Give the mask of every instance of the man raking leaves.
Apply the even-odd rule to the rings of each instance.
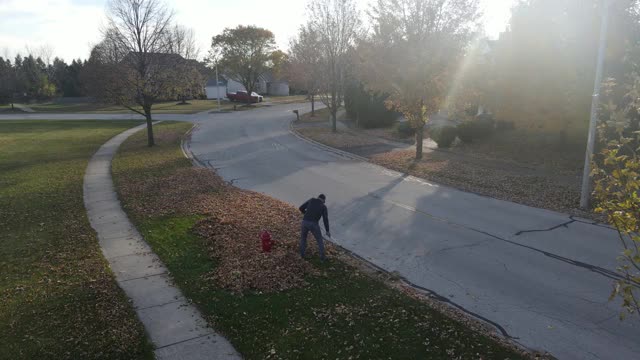
[[[304,214],[304,217],[301,226],[300,255],[304,258],[306,247],[308,233],[311,232],[316,239],[322,261],[326,261],[323,239],[319,223],[320,218],[322,217],[327,236],[331,237],[328,218],[328,211],[325,204],[326,198],[325,194],[321,194],[316,198],[310,199],[299,207],[300,212]]]

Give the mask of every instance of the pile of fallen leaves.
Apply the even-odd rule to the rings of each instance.
[[[300,257],[298,249],[301,215],[295,207],[265,195],[235,188],[208,169],[187,167],[175,169],[162,176],[152,174],[139,176],[123,174],[118,185],[120,196],[126,199],[126,208],[141,216],[154,217],[173,215],[206,215],[196,226],[194,232],[206,239],[210,257],[216,259],[216,269],[206,277],[220,286],[234,292],[254,291],[271,292],[304,286],[306,276],[318,273],[311,264]],[[270,253],[263,253],[259,235],[262,230],[269,230],[275,243]],[[306,256],[317,256],[317,247],[313,237],[310,233]],[[332,245],[325,243],[326,251],[332,253]]]
[[[301,216],[297,209],[285,203],[262,194],[242,190],[226,185],[224,191],[215,196],[207,196],[198,203],[198,212],[210,214],[208,218],[197,224],[194,231],[207,240],[211,256],[218,260],[216,268],[208,277],[221,286],[235,292],[241,292],[247,289],[266,292],[278,291],[305,286],[305,276],[317,274],[317,270],[308,262],[300,257],[298,247]],[[263,253],[259,236],[261,230],[269,230],[275,243],[270,253]],[[316,256],[317,248],[314,241],[309,241],[307,252],[310,256]],[[331,245],[326,243],[328,253],[333,250]]]

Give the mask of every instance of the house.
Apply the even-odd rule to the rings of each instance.
[[[268,72],[260,76],[256,83],[255,92],[263,95],[278,96],[289,96],[289,86],[288,81],[275,78],[272,73]],[[216,87],[216,78],[209,79],[206,85],[205,91],[208,99],[217,99],[217,91],[220,91],[221,96],[224,97],[228,93],[234,93],[238,91],[246,91],[244,85],[226,75],[219,75],[219,83]]]
[[[220,76],[216,85],[216,78],[214,77],[208,80],[205,86],[205,93],[207,99],[224,99],[228,91],[228,82],[225,78]]]
[[[259,84],[260,84],[262,93],[273,96],[288,96],[290,90],[288,81],[281,79],[277,78],[272,72],[267,72],[260,77]]]
[[[246,89],[243,84],[229,77],[225,76],[227,79],[227,92],[230,93],[234,93],[238,91],[246,91]]]

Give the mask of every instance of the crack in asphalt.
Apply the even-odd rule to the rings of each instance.
[[[408,205],[402,204],[392,200],[384,199],[383,196],[379,195],[374,192],[369,192],[368,196],[387,202],[410,211],[421,214],[437,221],[443,222],[450,225],[476,232],[515,246],[528,249],[546,256],[553,259],[564,262],[568,264],[588,270],[613,280],[627,280],[625,277],[616,272],[594,265],[555,254],[527,245],[516,242],[485,231],[461,224],[453,222],[447,219],[438,217],[429,213]],[[575,222],[581,222],[586,224],[593,225],[589,223],[574,219],[546,230],[537,230],[540,231],[551,231]],[[635,286],[640,288],[640,283],[634,282]],[[524,230],[531,232],[535,230]]]
[[[573,215],[569,217],[570,220],[566,222],[552,227],[547,229],[541,229],[523,230],[516,233],[515,236],[518,236],[527,233],[544,232],[548,232],[556,230],[563,227],[568,228],[570,224],[577,223],[600,227],[612,230],[616,229],[608,225],[599,223],[594,221],[593,222],[576,219]]]
[[[613,280],[626,280],[626,278],[618,273],[601,267],[555,254],[527,245],[522,244],[480,230],[469,228],[472,230],[479,232],[496,239],[513,245],[531,250],[539,253],[556,260],[564,262],[568,264],[588,270]],[[635,282],[635,286],[640,288],[640,283]]]
[[[526,230],[520,231],[515,234],[515,236],[519,236],[526,233],[545,232],[549,232],[553,231],[562,227],[567,228],[569,227],[567,226],[574,223],[578,221],[577,220],[571,219],[570,221],[557,225],[547,229],[542,229]]]

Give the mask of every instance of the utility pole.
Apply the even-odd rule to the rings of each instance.
[[[221,110],[220,96],[219,87],[218,68],[218,62],[216,58],[215,63],[216,81],[217,96],[218,112],[222,111]]]
[[[603,0],[602,24],[601,25],[600,40],[593,97],[592,98],[591,113],[589,131],[586,150],[581,192],[580,207],[588,210],[591,192],[591,162],[594,150],[597,121],[597,115],[598,111],[603,70],[607,39],[609,16],[609,12],[610,0]]]

